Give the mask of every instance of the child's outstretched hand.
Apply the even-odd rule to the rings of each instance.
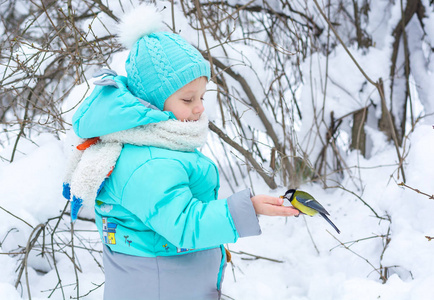
[[[290,207],[282,206],[284,199],[278,197],[274,197],[266,195],[256,195],[251,198],[254,208],[257,214],[272,216],[298,216],[300,210],[294,209],[296,208]]]

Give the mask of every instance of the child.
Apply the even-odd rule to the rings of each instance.
[[[118,76],[112,71],[105,71],[106,76],[79,108],[73,118],[73,129],[80,138],[98,138],[85,141],[80,147],[86,150],[77,155],[69,176],[72,194],[71,213],[74,220],[83,200],[95,204],[96,223],[104,245],[103,259],[106,279],[104,289],[104,300],[163,299],[219,299],[226,260],[224,243],[234,243],[241,237],[257,235],[261,233],[256,214],[287,216],[298,215],[298,210],[282,206],[283,199],[264,195],[251,196],[249,188],[224,199],[217,200],[219,185],[218,171],[214,163],[196,149],[206,142],[208,123],[202,101],[210,75],[210,66],[197,50],[176,34],[157,31],[154,25],[160,16],[151,6],[142,6],[126,17],[123,24],[125,29],[121,39],[132,48],[126,63],[127,77]],[[128,23],[138,16],[152,27]]]

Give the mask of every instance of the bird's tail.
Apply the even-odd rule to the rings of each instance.
[[[320,212],[320,214],[332,227],[336,230],[339,235],[340,233],[340,231],[336,226],[325,214]]]

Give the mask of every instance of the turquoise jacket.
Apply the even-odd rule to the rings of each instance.
[[[148,146],[124,145],[113,172],[105,182],[96,199],[96,223],[103,242],[113,251],[125,254],[145,257],[174,256],[218,247],[226,243],[235,243],[239,237],[261,234],[257,218],[250,200],[250,193],[248,189],[224,199],[218,199],[219,179],[218,170],[212,161],[197,150],[186,152]],[[174,115],[170,112],[161,111],[148,107],[128,91],[126,78],[121,76],[107,76],[95,88],[91,95],[83,102],[73,117],[73,129],[79,137],[89,138],[148,124],[173,119]]]
[[[213,163],[198,151],[192,152],[183,152],[147,146],[136,146],[126,144],[123,149],[113,172],[97,198],[98,202],[96,209],[98,229],[108,225],[116,226],[113,239],[108,239],[108,232],[103,231],[103,236],[107,236],[106,243],[113,251],[140,256],[162,256],[175,255],[194,249],[215,248],[224,243],[233,243],[240,237],[229,210],[227,199],[216,201],[219,186],[217,169]],[[102,225],[103,220],[108,223]]]

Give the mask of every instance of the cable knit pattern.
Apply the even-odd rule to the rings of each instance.
[[[150,56],[157,75],[160,81],[165,81],[169,74],[169,71],[170,63],[167,58],[158,40],[152,35],[151,35],[146,39],[149,52]]]
[[[187,44],[185,42],[179,35],[167,35],[167,37],[173,40],[177,45],[181,47],[190,58],[195,62],[199,63],[203,58],[201,54],[194,48]]]
[[[164,103],[168,97],[187,84],[200,77],[206,77],[209,81],[210,77],[210,69],[209,62],[204,59],[198,50],[176,34],[168,32],[154,32],[139,39],[133,47],[130,53],[125,65],[128,76],[128,87],[135,96],[141,98],[155,106],[160,110],[164,110]]]
[[[136,96],[142,99],[148,99],[149,97],[146,92],[146,90],[142,83],[141,77],[140,76],[139,71],[136,66],[137,64],[136,60],[138,59],[137,55],[131,55],[132,51],[137,52],[139,47],[142,46],[138,43],[137,42],[131,51],[131,52],[126,64],[127,72],[128,72],[130,77],[128,81],[128,86],[129,84],[130,89],[135,95]],[[145,40],[144,38],[142,44],[146,44]]]

